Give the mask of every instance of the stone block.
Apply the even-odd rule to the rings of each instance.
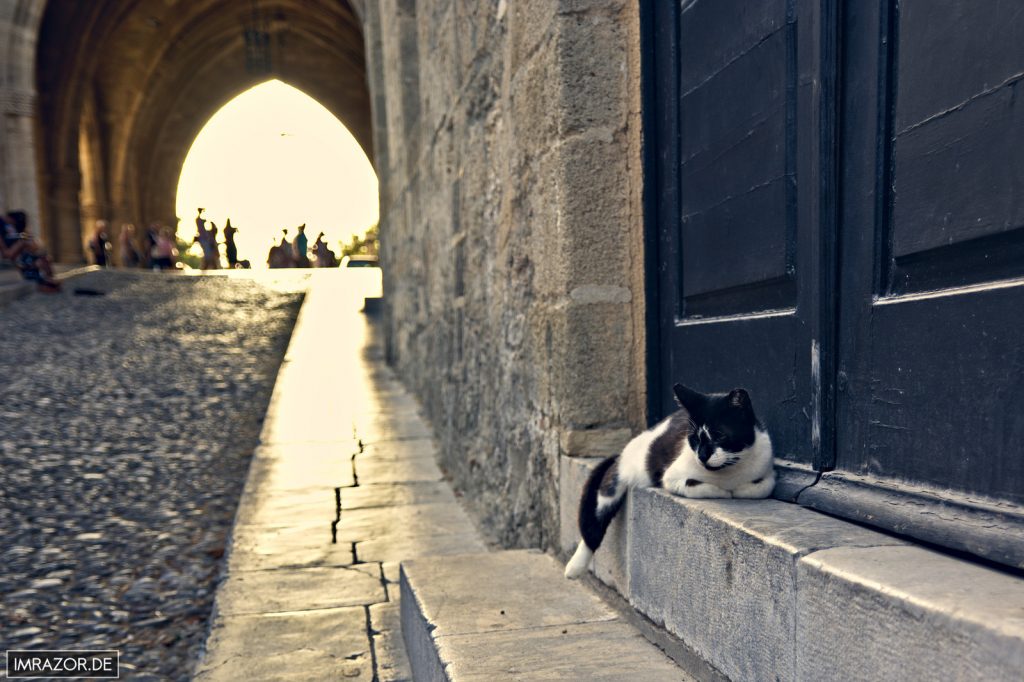
[[[353,488],[341,489],[341,499],[343,513],[351,510],[381,508],[403,505],[434,504],[454,504],[457,500],[446,482],[414,482],[410,483],[382,484],[368,484]]]
[[[610,682],[634,679],[646,682],[688,682],[692,679],[642,636],[636,629],[623,621],[570,624],[527,629],[511,632],[494,632],[438,638],[439,657],[443,662],[449,679],[457,681],[487,682],[504,679],[561,680],[580,680]]]
[[[904,544],[900,541],[794,505],[772,500],[687,500],[653,488],[634,491],[629,519],[629,598],[636,609],[675,635],[729,679],[796,679],[794,636],[797,625],[797,562],[805,555],[830,547],[867,547]]]
[[[510,93],[510,124],[516,133],[515,140],[521,165],[549,151],[558,138],[560,110],[556,105],[559,94],[559,73],[556,51],[549,49],[540,49],[535,52],[512,77]]]
[[[1024,667],[1024,580],[916,546],[825,549],[803,558],[797,563],[797,680],[841,679],[846,680],[1019,680]]]
[[[449,109],[456,100],[462,74],[461,61],[457,52],[454,15],[454,3],[450,1],[425,3],[417,14],[417,41],[419,50],[421,115],[428,141],[440,126]]]
[[[560,435],[561,451],[570,456],[603,457],[618,455],[633,436],[632,430],[627,428],[608,427],[593,429],[564,429]]]
[[[403,562],[401,580],[402,630],[412,671],[418,680],[570,679],[625,679],[642,670],[644,680],[685,680],[685,674],[581,584],[565,582],[560,567],[551,557],[532,551],[509,551],[490,554],[468,555],[442,560],[431,559]]]
[[[332,544],[332,523],[334,515],[316,520],[312,517],[300,523],[284,522],[280,524],[251,526],[235,525],[232,536],[232,545],[228,560],[229,571],[245,571],[322,566],[346,566],[354,562],[350,541],[340,541]]]
[[[360,485],[367,484],[375,484],[442,481],[443,476],[433,457],[420,457],[397,460],[381,459],[359,455],[355,461],[355,469]]]
[[[630,345],[632,341],[631,310],[628,304],[601,303],[580,305],[570,304],[559,309],[553,319],[553,336],[572,341],[555,343],[553,351],[553,383],[562,423],[570,428],[579,425],[620,425],[625,422],[630,382]]]
[[[386,601],[378,565],[360,565],[351,567],[311,568],[249,571],[233,571],[217,592],[216,613],[225,616],[282,612],[373,604]]]
[[[265,475],[261,477],[260,483],[264,490],[271,491],[305,490],[315,486],[327,487],[350,486],[354,484],[351,461],[351,456],[359,450],[356,441],[345,440],[337,442],[294,442],[269,446],[265,445],[257,449],[254,457],[265,464]]]
[[[411,682],[413,678],[401,633],[401,625],[400,606],[398,598],[399,589],[397,584],[391,594],[393,600],[386,603],[369,606],[369,614],[377,666],[377,677],[380,682]]]
[[[570,290],[579,286],[606,285],[629,288],[630,268],[629,249],[632,245],[629,223],[630,193],[629,168],[625,160],[630,154],[624,135],[614,135],[609,131],[595,130],[568,138],[559,147],[561,201],[559,215],[564,233],[561,257],[566,259],[569,275],[568,286]]]
[[[390,536],[357,542],[355,552],[361,562],[390,562],[429,556],[444,556],[484,551],[486,548],[477,533],[405,536]]]
[[[560,471],[560,547],[565,559],[574,552],[580,539],[578,528],[578,506],[584,484],[591,471],[602,460],[594,458],[582,458],[562,456]],[[625,596],[629,595],[628,580],[629,553],[628,536],[628,521],[632,507],[629,496],[610,526],[603,542],[593,560],[593,570],[596,577]]]
[[[362,606],[266,614],[220,617],[215,620],[206,645],[206,653],[199,665],[194,679],[206,682],[232,682],[245,679],[286,680],[335,679],[357,678],[367,680],[374,676],[365,612]]]
[[[553,32],[554,22],[558,8],[556,3],[546,0],[520,0],[508,3],[507,17],[510,48],[509,56],[510,60],[509,68],[513,76],[520,70],[525,62]]]
[[[557,35],[557,51],[559,58],[561,93],[559,110],[561,114],[560,129],[563,136],[596,128],[619,130],[625,127],[629,104],[629,74],[627,70],[627,30],[618,13],[611,14],[579,12],[559,17]]]
[[[433,438],[433,431],[419,414],[411,413],[393,415],[389,414],[373,415],[357,421],[354,426],[356,436],[364,443],[376,443],[396,440]]]
[[[462,508],[456,503],[444,505],[410,505],[387,508],[352,510],[343,510],[338,528],[338,542],[358,541],[368,539],[381,539],[391,537],[411,537],[448,534],[473,534],[475,530]]]

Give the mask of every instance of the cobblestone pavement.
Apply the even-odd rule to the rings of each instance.
[[[165,276],[151,273],[95,272],[71,280],[62,295],[35,295],[0,309],[0,565],[0,643],[6,648],[119,648],[123,679],[186,679],[203,644],[226,539],[276,375],[297,311],[305,279],[296,275],[209,277]],[[106,292],[106,296],[76,296],[70,292],[78,286]]]

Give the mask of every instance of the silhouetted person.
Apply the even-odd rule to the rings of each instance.
[[[234,268],[238,265],[237,248],[234,239],[237,228],[233,227],[229,217],[223,230],[226,250],[226,256],[229,268]]]
[[[308,239],[305,233],[306,224],[303,224],[298,227],[298,233],[295,238],[292,245],[294,254],[295,267],[306,268],[310,267],[310,263],[308,257]]]
[[[88,247],[95,265],[102,267],[106,267],[108,262],[107,253],[109,246],[109,239],[106,232],[107,224],[105,220],[98,220],[93,235],[88,242]]]

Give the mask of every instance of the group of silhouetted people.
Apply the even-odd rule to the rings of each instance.
[[[179,254],[174,229],[160,223],[152,223],[140,238],[133,223],[123,223],[117,238],[116,264],[128,268],[144,268],[158,270],[176,269],[176,261]],[[108,223],[104,220],[99,220],[87,243],[87,249],[94,264],[104,267],[115,264],[114,249],[108,233]]]
[[[198,208],[195,220],[197,231],[192,243],[199,244],[202,251],[201,270],[215,270],[221,268],[221,262],[219,244],[217,238],[219,230],[215,222],[205,220],[205,208]],[[238,230],[228,217],[223,230],[225,252],[228,268],[249,268],[251,263],[247,260],[239,260],[235,236]]]
[[[270,268],[282,268],[337,267],[338,263],[337,257],[324,240],[324,233],[320,232],[312,247],[313,261],[310,260],[308,239],[305,234],[306,224],[297,227],[297,234],[293,240],[289,242],[287,229],[283,229],[281,241],[272,245],[268,254],[267,263]]]

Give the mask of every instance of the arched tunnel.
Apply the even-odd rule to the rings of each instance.
[[[174,225],[176,184],[189,146],[208,119],[234,96],[269,78],[278,78],[317,99],[348,128],[372,161],[371,115],[361,23],[353,7],[343,0],[187,0],[39,0],[19,3],[14,19],[24,24],[20,64],[34,73],[37,114],[35,141],[41,233],[59,261],[73,262],[82,260],[82,232],[102,217],[114,223],[159,221]],[[37,36],[34,53],[30,50],[32,36]]]

